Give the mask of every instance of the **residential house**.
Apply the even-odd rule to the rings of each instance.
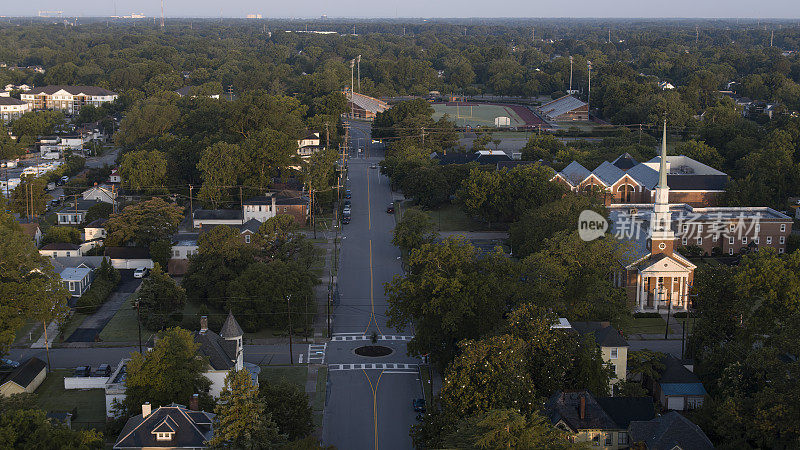
[[[115,204],[118,195],[118,191],[115,186],[103,185],[96,185],[82,192],[82,196],[84,200],[92,200],[111,204]]]
[[[297,223],[301,225],[305,224],[310,214],[309,198],[298,191],[282,191],[278,193],[269,192],[262,196],[252,197],[242,202],[242,210],[229,209],[211,210],[198,209],[193,212],[193,228],[200,228],[219,225],[226,225],[234,227],[238,227],[254,219],[262,223],[278,214],[287,214],[292,215]]]
[[[625,380],[627,373],[627,356],[629,345],[620,331],[611,326],[609,322],[571,322],[572,328],[576,330],[580,335],[592,334],[595,341],[601,350],[603,360],[614,370],[615,376],[611,381],[612,385],[621,380]]]
[[[441,165],[454,164],[464,164],[472,162],[476,162],[482,165],[494,165],[510,163],[513,160],[505,152],[497,150],[482,150],[470,153],[452,152],[448,154],[440,154],[437,152],[432,153],[430,158],[437,160]]]
[[[574,443],[588,442],[595,446],[610,450],[629,447],[628,427],[632,421],[645,421],[653,419],[655,415],[652,398],[646,397],[594,397],[588,390],[555,392],[545,404],[545,412],[552,425],[570,434],[570,441]]]
[[[33,357],[21,364],[10,373],[0,384],[0,396],[7,397],[17,394],[26,393],[33,393],[39,387],[46,377],[47,369],[45,362],[38,358]]]
[[[56,212],[57,216],[57,225],[80,225],[82,222],[89,208],[98,203],[98,200],[91,200],[79,199],[76,201],[72,201],[62,209]]]
[[[326,148],[321,143],[320,132],[313,132],[298,140],[298,146],[297,155],[301,158],[305,160],[309,158],[314,154]]]
[[[196,396],[188,408],[182,405],[174,404],[157,408],[153,411],[149,403],[142,404],[142,413],[128,419],[113,447],[115,449],[148,449],[159,448],[182,449],[201,449],[207,447],[207,441],[212,440],[215,414],[199,410]]]
[[[144,267],[150,269],[154,268],[154,263],[150,256],[149,249],[133,247],[106,247],[104,255],[109,258],[113,267],[117,269],[135,269],[140,267]]]
[[[114,92],[103,88],[92,86],[67,86],[57,85],[55,86],[47,86],[35,88],[21,94],[21,99],[29,104],[31,110],[50,109],[64,112],[67,114],[77,114],[83,105],[100,106],[105,103],[114,101],[118,98],[118,94]]]
[[[78,267],[76,268],[65,268],[60,274],[62,282],[70,293],[72,297],[81,297],[89,288],[93,279],[93,270],[86,267]]]
[[[663,90],[674,90],[675,88],[676,87],[669,82],[667,81],[663,81],[658,83],[659,88],[660,88]]]
[[[198,86],[185,86],[173,91],[181,97],[197,98]],[[204,96],[213,99],[219,99],[221,94],[209,94]]]
[[[241,370],[246,367],[253,378],[254,384],[258,385],[258,374],[260,370],[257,366],[244,362],[243,331],[233,315],[229,313],[221,329],[219,335],[208,329],[208,323],[206,315],[201,317],[200,330],[194,334],[194,342],[199,345],[198,353],[208,359],[209,367],[204,374],[211,382],[210,393],[213,397],[218,397],[224,385],[224,380],[231,370]]]
[[[30,238],[31,238],[34,243],[37,247],[40,245],[42,238],[42,233],[38,223],[36,222],[32,222],[28,223],[20,223],[24,234]]]
[[[44,256],[48,256],[53,258],[64,257],[71,257],[82,256],[81,246],[69,243],[50,243],[39,249],[39,253]]]
[[[370,97],[363,94],[353,92],[350,90],[345,90],[344,93],[348,102],[347,107],[350,117],[357,119],[374,120],[375,116],[379,113],[387,110],[391,107],[385,102],[376,98]]]
[[[60,273],[64,270],[70,268],[86,268],[94,270],[100,267],[105,259],[109,259],[104,256],[74,256],[72,257],[51,257],[49,260],[53,266],[56,273]]]
[[[104,224],[108,219],[97,219],[86,225],[83,229],[83,238],[84,242],[95,241],[101,241],[107,237],[107,231],[104,226]]]
[[[661,372],[659,380],[648,380],[654,397],[661,404],[663,409],[682,411],[697,408],[703,405],[707,393],[698,377],[679,360],[671,355],[666,355],[662,361],[665,367]]]
[[[714,446],[702,429],[682,415],[673,410],[663,415],[647,421],[631,421],[628,431],[631,445],[635,448],[650,450],[712,450]]]
[[[170,275],[177,276],[185,275],[188,269],[189,258],[193,255],[197,253],[199,247],[198,242],[199,233],[190,233],[180,232],[172,236],[172,243],[171,256],[168,262],[167,271]],[[209,229],[214,227],[210,227],[203,230]]]
[[[121,176],[118,170],[119,169],[112,169],[111,173],[110,174],[108,182],[112,184],[121,184],[122,180],[121,181]]]
[[[24,114],[29,111],[30,108],[27,102],[11,97],[0,96],[0,118],[4,124],[19,118]]]
[[[220,209],[216,210],[196,209],[192,213],[193,228],[197,229],[203,227],[221,225],[237,226],[242,224],[243,212],[237,209]]]
[[[295,193],[278,197],[276,200],[276,214],[284,214],[292,216],[295,222],[296,223],[302,226],[307,222],[310,216],[310,205],[309,198],[298,192]]]
[[[250,198],[242,202],[243,210],[243,218],[242,223],[246,223],[250,220],[254,219],[260,222],[264,222],[276,215],[276,197],[274,193],[267,193],[263,196],[258,196]]]
[[[566,95],[557,99],[553,100],[538,107],[539,112],[550,120],[555,121],[589,121],[589,111],[588,104],[570,95]]]

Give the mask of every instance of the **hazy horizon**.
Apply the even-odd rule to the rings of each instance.
[[[559,3],[533,4],[529,1],[509,0],[499,7],[489,3],[472,0],[441,0],[435,3],[419,0],[410,0],[400,4],[380,2],[366,3],[356,0],[299,0],[295,2],[269,5],[257,0],[230,0],[222,4],[226,6],[220,10],[219,3],[206,0],[164,0],[164,16],[171,18],[243,18],[249,14],[261,14],[264,19],[311,19],[326,15],[332,19],[392,19],[397,18],[468,19],[480,18],[495,19],[585,19],[589,18],[608,19],[755,19],[794,20],[800,17],[800,2],[793,0],[778,0],[762,3],[743,1],[728,2],[720,0],[701,2],[694,0],[673,0],[666,12],[662,6],[635,0],[620,0],[609,3],[575,0],[567,7]],[[23,17],[37,16],[38,11],[63,11],[64,16],[95,17],[121,16],[139,13],[149,17],[159,17],[161,13],[161,0],[132,1],[128,0],[35,0],[0,6],[0,16]]]

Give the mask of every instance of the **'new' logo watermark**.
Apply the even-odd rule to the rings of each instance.
[[[585,241],[591,241],[602,237],[608,229],[609,225],[607,221],[603,216],[596,212],[591,210],[583,210],[579,216],[578,225],[578,230],[580,238]]]

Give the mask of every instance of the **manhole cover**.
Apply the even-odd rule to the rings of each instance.
[[[355,349],[355,353],[360,356],[371,357],[379,357],[386,356],[392,353],[393,349],[384,346],[374,345],[370,345],[366,346],[362,346]]]

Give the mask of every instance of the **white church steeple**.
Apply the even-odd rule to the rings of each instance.
[[[664,125],[660,158],[659,177],[659,181],[655,190],[655,200],[653,213],[650,226],[651,236],[651,253],[672,253],[675,236],[671,228],[671,215],[669,207],[669,187],[667,183],[667,147],[666,143],[667,135],[665,118]]]

